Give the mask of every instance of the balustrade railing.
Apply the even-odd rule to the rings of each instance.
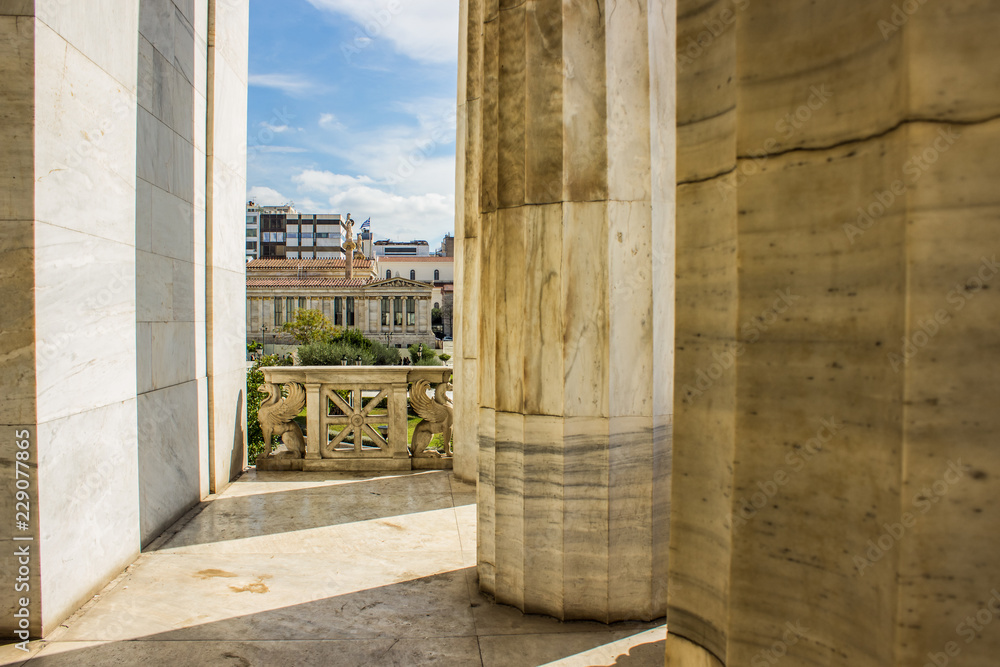
[[[446,393],[451,389],[452,368],[429,366],[340,366],[298,367],[262,367],[265,382],[259,390],[269,395],[261,404],[258,416],[266,442],[277,435],[283,444],[273,452],[259,457],[256,464],[259,470],[350,471],[392,471],[416,469],[451,469],[452,404]],[[421,418],[414,430],[412,442],[408,442],[408,403]],[[427,447],[435,434],[440,434],[444,443],[443,455]],[[300,425],[303,406],[305,410],[305,430]]]

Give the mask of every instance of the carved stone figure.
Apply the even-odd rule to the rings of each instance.
[[[428,458],[442,456],[433,450],[425,451],[434,434],[441,433],[445,447],[444,456],[453,456],[453,449],[451,445],[453,422],[453,406],[446,393],[453,388],[451,383],[441,383],[436,386],[433,401],[426,393],[430,386],[426,380],[418,380],[413,383],[410,396],[410,403],[414,410],[422,419],[414,429],[411,444],[412,456]]]
[[[258,418],[264,437],[266,457],[302,459],[305,449],[305,441],[300,427],[292,420],[299,414],[306,401],[305,389],[300,383],[287,383],[287,397],[282,397],[280,385],[272,383],[265,383],[258,388],[259,392],[268,394],[268,398],[261,403],[258,412]],[[270,454],[272,436],[279,436],[284,446],[284,450],[279,449]]]

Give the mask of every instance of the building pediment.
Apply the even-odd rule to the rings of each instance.
[[[397,277],[372,282],[367,285],[368,289],[431,289],[430,283],[416,281]]]

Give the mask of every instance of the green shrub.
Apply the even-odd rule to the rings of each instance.
[[[445,354],[447,353],[443,353],[439,355],[439,359],[446,363],[452,358],[451,355]]]
[[[247,374],[247,432],[248,464],[254,465],[258,457],[265,452],[265,445],[261,428],[258,419],[258,411],[265,395],[260,393],[257,389],[266,381],[260,367],[292,365],[290,361],[282,358],[278,355],[274,354],[264,356],[255,362]],[[273,442],[268,450],[273,446]]]
[[[422,356],[419,344],[415,344],[408,347],[408,351],[413,365],[422,366],[435,366],[442,365],[441,361],[438,359],[437,354],[434,349],[426,345],[423,346]]]
[[[298,347],[299,364],[305,366],[331,366],[340,365],[346,355],[347,365],[355,365],[357,358],[361,357],[362,365],[375,365],[376,358],[374,353],[369,349],[364,349],[346,342],[333,341],[329,342],[316,342]]]

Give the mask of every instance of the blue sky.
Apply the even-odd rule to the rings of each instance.
[[[300,212],[351,214],[359,223],[370,217],[375,238],[427,239],[435,250],[443,235],[454,230],[455,131],[458,23],[458,0],[253,0],[250,4],[250,28],[248,144],[248,198],[264,206],[292,202]]]

